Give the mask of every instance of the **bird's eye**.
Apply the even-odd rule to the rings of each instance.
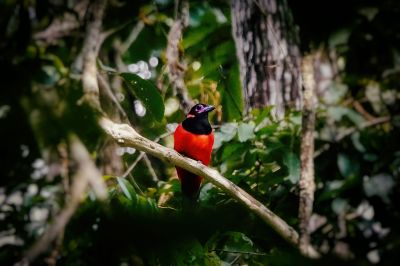
[[[200,111],[202,108],[203,107],[199,105],[197,106],[196,106],[195,110],[198,111]]]

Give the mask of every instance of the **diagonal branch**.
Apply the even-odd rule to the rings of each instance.
[[[152,155],[198,175],[203,176],[214,185],[228,194],[251,211],[258,215],[263,221],[269,225],[282,237],[289,243],[294,246],[298,246],[299,238],[298,233],[282,219],[257,200],[256,200],[249,194],[224,177],[216,170],[206,166],[199,162],[183,156],[174,150],[165,147],[155,142],[148,140],[136,132],[133,128],[126,124],[118,124],[104,117],[99,120],[100,125],[106,133],[116,140],[120,145],[128,146]],[[306,256],[313,257],[318,257],[318,253],[310,246],[308,246]]]
[[[87,150],[80,140],[76,137],[71,137],[70,141],[71,157],[78,163],[78,168],[71,186],[71,195],[68,199],[65,206],[61,211],[54,221],[46,230],[40,238],[25,254],[24,260],[32,261],[42,253],[46,251],[50,245],[64,229],[79,206],[90,183],[93,188],[98,198],[103,200],[107,197],[107,192],[104,183],[98,183],[102,180],[101,174],[92,160]]]

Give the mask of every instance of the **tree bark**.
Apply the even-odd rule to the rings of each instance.
[[[314,72],[314,56],[311,55],[304,58],[303,65],[304,95],[302,122],[301,145],[301,152],[300,156],[301,162],[301,169],[299,185],[300,187],[299,215],[300,228],[299,248],[304,255],[306,253],[310,245],[309,223],[313,210],[314,194],[315,190],[314,173],[314,141],[315,119],[316,86]]]
[[[170,82],[174,90],[174,94],[176,95],[180,102],[180,106],[186,114],[189,110],[195,104],[190,97],[186,86],[184,81],[184,77],[186,69],[186,64],[183,59],[183,52],[180,46],[181,39],[182,39],[183,31],[189,24],[189,0],[176,0],[175,2],[177,14],[176,13],[176,18],[168,34],[168,42],[165,54],[166,55],[168,70],[168,74]]]
[[[232,25],[233,35],[236,45],[237,56],[240,64],[240,75],[245,97],[247,112],[254,108],[258,108],[273,105],[276,107],[273,111],[274,115],[279,118],[283,117],[286,108],[291,107],[300,108],[301,104],[301,95],[300,52],[298,46],[299,40],[296,26],[295,26],[286,0],[279,1],[273,0],[242,0],[238,1],[232,0]]]

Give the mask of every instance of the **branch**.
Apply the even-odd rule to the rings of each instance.
[[[363,123],[359,126],[357,127],[352,127],[348,128],[342,132],[343,133],[338,134],[334,140],[334,142],[338,143],[339,142],[348,136],[352,134],[358,130],[362,130],[369,127],[389,122],[391,118],[390,116],[385,116],[383,117],[379,117],[369,121]],[[330,143],[325,143],[320,149],[315,152],[314,157],[315,159],[330,148]]]
[[[263,221],[269,225],[282,237],[289,243],[294,246],[298,246],[299,238],[298,233],[282,219],[276,215],[261,203],[256,200],[249,194],[221,175],[218,171],[206,166],[199,162],[183,156],[174,150],[165,147],[155,142],[148,140],[136,132],[133,128],[126,124],[117,124],[104,117],[99,120],[100,125],[106,133],[116,140],[120,145],[128,146],[152,155],[156,157],[180,167],[193,173],[204,177],[210,182],[225,192],[248,209],[259,216]],[[310,257],[317,257],[318,253],[310,246],[308,246],[306,255]]]
[[[188,0],[176,0],[177,17],[170,29],[168,36],[168,42],[166,50],[166,56],[168,71],[168,76],[173,88],[175,93],[181,104],[181,108],[186,112],[189,111],[190,106],[193,106],[193,102],[188,93],[184,80],[185,69],[186,67],[184,62],[182,58],[182,53],[180,45],[180,42],[182,38],[182,33],[183,29],[187,27],[189,19],[189,5]]]
[[[352,127],[347,129],[340,134],[339,133],[335,139],[336,142],[338,142],[357,131],[357,130],[361,130],[365,128],[388,122],[390,121],[390,117],[388,116],[384,116],[386,117],[379,117],[369,121],[362,123],[360,126],[356,127]]]
[[[70,143],[71,155],[78,164],[78,169],[73,181],[71,189],[71,195],[68,199],[64,208],[36,243],[27,251],[23,260],[32,261],[42,253],[46,251],[50,245],[56,238],[59,234],[63,232],[65,227],[77,209],[90,183],[91,184],[98,198],[103,200],[106,198],[107,192],[104,183],[99,183],[98,180],[101,180],[101,175],[91,158],[87,150],[78,138],[72,137]]]
[[[315,98],[316,87],[314,73],[314,60],[315,56],[309,55],[303,59],[303,74],[304,84],[303,107],[302,122],[301,145],[301,152],[300,156],[301,162],[301,169],[299,185],[300,187],[299,218],[300,239],[299,244],[300,251],[305,255],[310,244],[310,236],[308,228],[311,215],[313,211],[313,205],[315,188],[314,175],[314,141],[315,119],[315,106],[316,96]]]
[[[89,0],[83,0],[79,1],[74,1],[74,6],[72,10],[67,10],[61,17],[57,17],[49,24],[47,28],[41,31],[34,34],[33,39],[40,42],[44,42],[46,44],[56,44],[58,41],[66,36],[72,35],[79,27],[84,18],[85,13],[89,4]]]
[[[101,34],[102,20],[104,13],[106,5],[106,0],[98,0],[93,2],[92,2],[89,8],[89,21],[87,25],[85,37],[82,50],[83,60],[83,71],[82,76],[83,90],[85,94],[84,99],[96,109],[100,109],[99,94],[99,88],[97,79],[97,75],[96,60],[99,50],[101,43]]]
[[[132,44],[137,38],[144,28],[145,24],[141,20],[137,22],[137,23],[132,29],[129,35],[125,41],[123,42],[119,48],[119,51],[122,56],[128,49],[129,49]]]

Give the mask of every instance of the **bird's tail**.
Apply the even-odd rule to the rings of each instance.
[[[176,167],[179,179],[180,179],[181,185],[181,190],[183,195],[190,199],[197,201],[197,199],[199,195],[200,188],[202,180],[202,177],[196,175],[181,168],[177,167]]]

